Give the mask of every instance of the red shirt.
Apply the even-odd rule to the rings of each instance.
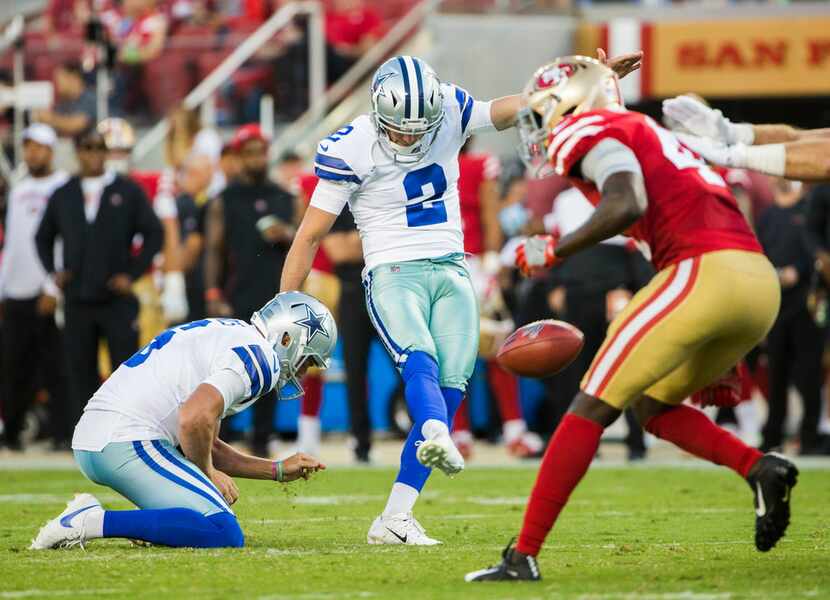
[[[459,156],[459,170],[458,187],[460,203],[461,218],[465,252],[477,255],[484,252],[484,234],[481,217],[481,186],[487,181],[498,178],[501,170],[497,157],[486,154],[478,154],[464,153]]]
[[[316,187],[319,180],[314,174],[308,173],[300,176],[299,185],[306,203],[310,202],[311,197]],[[324,249],[321,245],[318,249],[312,264],[312,269],[327,273],[333,273],[333,265],[330,260]]]
[[[687,258],[722,249],[737,249],[762,253],[761,247],[740,211],[732,194],[722,177],[709,168],[696,154],[680,144],[675,136],[644,115],[630,111],[599,110],[565,117],[550,134],[547,154],[558,174],[568,176],[594,205],[599,204],[600,194],[594,183],[581,178],[578,166],[581,159],[603,139],[614,138],[632,150],[641,166],[648,198],[648,206],[644,214],[625,234],[650,245],[653,265],[659,270]]]
[[[364,36],[376,33],[383,24],[379,13],[367,6],[356,11],[342,12],[326,11],[325,20],[325,29],[326,39],[329,44],[336,46],[348,46],[353,47],[359,44]]]

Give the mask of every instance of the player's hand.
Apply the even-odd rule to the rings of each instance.
[[[643,52],[639,51],[632,53],[625,54],[615,57],[609,59],[605,51],[601,48],[597,48],[597,59],[602,63],[612,69],[620,79],[641,67]]]
[[[737,124],[733,123],[718,110],[711,108],[699,100],[689,95],[683,95],[664,100],[662,104],[663,115],[667,117],[668,125],[674,130],[713,140],[722,144],[729,146],[740,143],[751,144],[755,135],[751,125],[742,123]]]
[[[231,505],[235,503],[239,497],[239,491],[237,486],[232,478],[220,470],[213,469],[210,474],[210,479],[225,499],[228,504]]]
[[[561,260],[555,256],[555,237],[548,235],[543,236],[537,235],[529,238],[518,246],[516,250],[516,257],[515,261],[516,265],[525,276],[531,276],[537,269],[549,268]]]
[[[710,406],[727,407],[732,407],[736,406],[742,402],[744,398],[742,387],[742,378],[748,375],[747,368],[743,360],[719,380],[712,384],[694,393],[691,398],[692,402],[702,407]]]
[[[57,298],[48,294],[41,294],[38,299],[36,305],[36,311],[39,316],[49,316],[53,315],[57,307]]]
[[[108,288],[116,294],[125,296],[130,294],[132,291],[132,279],[128,274],[120,273],[112,276],[107,283]]]
[[[301,478],[307,480],[314,473],[321,470],[325,470],[326,466],[314,457],[304,453],[297,453],[283,461],[283,481],[287,482],[296,480]]]
[[[744,168],[746,165],[747,146],[740,144],[729,146],[715,140],[696,136],[689,134],[679,132],[675,132],[676,137],[684,146],[698,154],[707,162],[713,164],[733,168]]]
[[[231,306],[222,300],[212,300],[207,302],[206,306],[207,314],[212,317],[230,317],[234,314]]]
[[[54,280],[55,284],[59,289],[64,290],[71,279],[72,279],[73,275],[70,271],[60,271],[54,273]]]

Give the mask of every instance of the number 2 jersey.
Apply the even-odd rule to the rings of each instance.
[[[718,250],[733,249],[762,252],[761,247],[723,179],[688,149],[681,145],[675,136],[646,116],[632,111],[597,110],[565,117],[554,129],[549,136],[548,156],[557,174],[568,177],[596,206],[600,200],[600,194],[593,182],[582,178],[579,162],[602,141],[611,138],[624,145],[633,152],[642,170],[648,202],[645,214],[624,233],[648,245],[654,266],[660,270],[683,259]]]
[[[90,399],[75,430],[71,447],[78,450],[100,451],[110,442],[138,441],[162,439],[178,446],[178,410],[201,383],[208,383],[217,388],[223,396],[224,404],[223,418],[241,411],[260,397],[276,387],[279,377],[279,361],[268,341],[253,325],[237,319],[204,319],[166,330],[117,368]]]
[[[319,143],[315,160],[315,174],[321,179],[309,204],[330,213],[339,214],[348,202],[361,237],[367,271],[381,264],[439,257],[464,252],[460,205],[457,182],[459,174],[458,157],[460,148],[472,133],[492,128],[489,102],[478,102],[464,90],[454,85],[442,84],[444,118],[426,155],[414,164],[397,162],[381,148],[377,132],[371,116],[363,115]]]

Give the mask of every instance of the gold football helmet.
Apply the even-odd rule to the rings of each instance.
[[[533,176],[544,177],[554,173],[546,154],[547,141],[550,133],[565,116],[603,108],[622,107],[623,103],[616,74],[612,70],[595,59],[583,56],[568,56],[555,59],[539,68],[526,85],[522,94],[523,107],[518,114],[517,126],[520,138],[519,154]]]

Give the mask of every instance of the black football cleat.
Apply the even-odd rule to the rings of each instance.
[[[515,539],[513,537],[502,553],[502,561],[499,565],[468,573],[465,577],[465,582],[510,581],[540,581],[541,577],[537,562],[534,556],[520,554],[513,546]]]
[[[790,494],[797,481],[798,471],[794,464],[782,455],[775,453],[767,453],[753,467],[748,476],[747,480],[754,493],[756,520],[755,546],[761,553],[771,550],[785,533],[790,521]]]

